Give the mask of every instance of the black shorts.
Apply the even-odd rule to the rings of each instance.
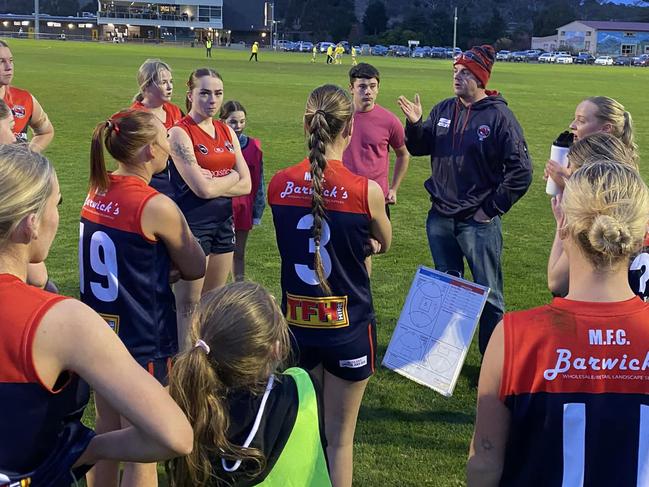
[[[206,256],[212,254],[221,254],[233,252],[235,247],[235,235],[233,217],[231,216],[226,219],[214,224],[206,225],[190,225],[190,229],[198,241]]]
[[[292,339],[293,351],[300,367],[310,370],[321,364],[326,371],[339,378],[350,381],[361,381],[370,377],[375,372],[376,354],[376,326],[374,322],[368,324],[365,332],[360,334],[358,338],[351,342],[330,347],[306,346],[298,344],[294,338]]]

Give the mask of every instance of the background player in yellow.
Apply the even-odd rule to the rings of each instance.
[[[357,55],[357,51],[355,47],[353,45],[351,48],[351,51],[352,65],[355,66],[357,65],[357,61],[356,57]]]
[[[256,40],[252,45],[251,50],[251,54],[249,60],[250,61],[254,58],[257,63],[258,61],[258,56],[259,44]]]
[[[318,49],[316,45],[314,45],[312,49],[312,54],[311,63],[315,63],[316,61],[317,55],[317,51]]]
[[[338,44],[335,49],[335,64],[342,64],[342,56],[344,53],[344,46],[343,48],[341,44]]]
[[[333,45],[329,45],[326,52],[327,54],[327,59],[326,63],[329,64],[333,63],[333,54],[334,50]]]

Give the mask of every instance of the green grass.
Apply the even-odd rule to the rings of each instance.
[[[89,144],[94,125],[129,103],[136,90],[135,73],[144,59],[157,56],[172,65],[176,82],[175,102],[183,105],[184,83],[191,70],[206,65],[216,68],[224,77],[226,99],[239,99],[248,110],[248,133],[262,140],[267,179],[278,169],[301,160],[305,154],[301,119],[306,98],[311,89],[326,82],[347,86],[348,56],[343,66],[326,66],[322,56],[315,65],[309,63],[310,55],[260,52],[260,63],[247,63],[248,52],[213,49],[213,58],[206,62],[203,49],[177,48],[163,46],[105,45],[15,40],[10,43],[16,60],[15,86],[30,89],[46,109],[56,129],[56,138],[47,153],[57,169],[64,197],[59,234],[48,259],[50,273],[65,294],[78,295],[77,258],[78,218],[87,185]],[[649,70],[637,68],[535,65],[497,63],[489,88],[500,90],[523,126],[536,169],[530,192],[504,217],[504,260],[506,304],[510,310],[536,306],[549,300],[545,272],[554,226],[541,172],[554,137],[568,126],[578,102],[589,95],[608,95],[620,100],[634,116],[640,148],[649,144],[646,92]],[[382,368],[369,383],[357,426],[355,453],[355,486],[451,486],[464,484],[464,466],[474,418],[475,391],[479,369],[479,353],[473,345],[453,397],[446,398]],[[375,258],[372,284],[378,321],[379,355],[384,353],[417,265],[432,264],[425,236],[425,217],[430,204],[422,183],[430,174],[428,158],[414,158],[392,214],[394,241],[389,254]],[[379,103],[399,115],[396,97],[420,92],[426,112],[436,102],[451,95],[451,66],[450,61],[370,58],[382,73]],[[279,294],[279,264],[270,212],[266,212],[262,224],[249,237],[247,276]]]

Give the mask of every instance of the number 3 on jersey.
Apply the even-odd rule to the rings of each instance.
[[[117,300],[119,286],[118,275],[116,249],[114,243],[106,233],[101,231],[95,231],[90,238],[89,251],[89,258],[91,270],[99,276],[103,277],[102,282],[92,281],[88,276],[91,291],[96,298],[105,302],[111,302]],[[84,267],[84,243],[89,239],[84,239],[84,223],[80,223],[79,253],[80,287],[80,293],[85,293],[85,283],[86,270]]]
[[[332,269],[332,265],[330,256],[325,248],[326,244],[330,241],[330,229],[326,221],[322,220],[322,229],[320,243],[320,254],[323,266],[325,279],[329,277]],[[301,264],[295,264],[295,270],[299,278],[306,283],[310,285],[316,285],[321,284],[315,271],[307,265]],[[308,230],[312,229],[314,222],[313,214],[307,214],[298,221],[297,226],[297,230]],[[313,238],[309,238],[309,252],[315,255],[315,243]]]

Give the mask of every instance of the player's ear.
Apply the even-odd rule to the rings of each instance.
[[[39,220],[36,213],[30,213],[22,219],[11,234],[10,239],[13,243],[27,244],[38,238],[38,226]]]
[[[346,138],[351,137],[353,132],[353,126],[354,120],[352,117],[347,124],[345,126],[342,133],[343,137]]]

